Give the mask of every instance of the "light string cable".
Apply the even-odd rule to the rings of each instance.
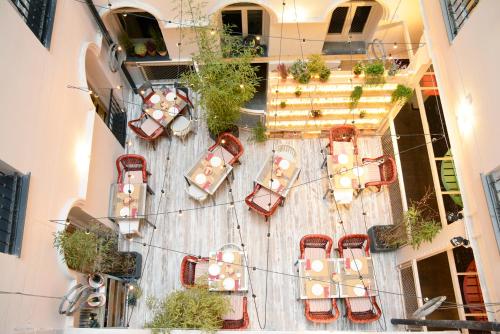
[[[125,237],[118,235],[118,240],[125,240],[129,242],[147,247],[149,246],[153,248],[158,249],[176,254],[183,255],[193,256],[197,258],[202,258],[202,256],[198,254],[186,251],[174,249],[166,247],[139,241],[126,239]],[[291,273],[287,273],[268,269],[267,271],[271,274],[278,275],[295,279],[311,279],[312,281],[326,283],[330,283],[333,281],[316,278],[312,278]],[[402,293],[368,287],[366,290],[378,293],[399,296],[416,298],[424,300],[424,297],[420,297],[415,294]],[[258,271],[265,272],[266,269],[249,264],[251,263],[239,264],[224,262],[222,259],[220,262]],[[355,288],[355,285],[337,282],[341,286]],[[480,304],[482,305],[500,305],[500,302],[492,302],[490,303]],[[71,225],[79,230],[84,230],[83,226],[77,225]],[[458,306],[473,306],[478,304],[454,304]],[[54,223],[65,226],[69,223],[55,222]],[[91,232],[98,236],[100,235],[95,232]],[[19,294],[13,292],[9,294]],[[35,295],[39,297],[45,297],[43,296]]]
[[[161,212],[157,214],[146,214],[136,216],[139,218],[146,218],[151,217],[157,215],[162,215],[178,213],[179,211],[186,212],[212,208],[221,206],[231,204],[231,202],[225,202],[221,203],[218,203],[211,205],[196,207],[186,208],[169,211]],[[317,178],[311,179],[307,181],[290,186],[289,189],[292,189],[308,185],[328,178],[328,176],[322,176]],[[394,155],[400,155],[405,153],[419,148],[428,144],[428,142],[423,143],[402,151]],[[118,219],[121,217],[113,216],[103,216],[94,218],[95,220],[106,219]],[[63,222],[67,219],[51,219],[48,221],[57,222]],[[241,203],[245,202],[245,199],[241,199],[239,200],[235,200],[234,203]],[[331,175],[338,175],[341,173],[337,172]],[[354,169],[352,168],[345,170],[348,171]],[[321,172],[321,168],[317,171]],[[268,196],[267,194],[260,196]],[[439,140],[443,137],[436,139]],[[376,163],[375,161],[370,163]]]

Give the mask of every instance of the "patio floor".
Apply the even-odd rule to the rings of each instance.
[[[320,147],[326,145],[326,140],[313,139],[305,140],[270,140],[262,144],[254,144],[248,140],[249,134],[244,132],[239,134],[245,149],[240,165],[235,167],[232,188],[236,202],[235,206],[250,266],[266,267],[267,228],[270,223],[269,258],[269,270],[290,275],[296,274],[294,263],[299,255],[299,241],[303,235],[314,233],[325,234],[333,237],[335,244],[344,233],[337,223],[338,216],[330,201],[322,199],[327,187],[325,169],[320,169],[322,158]],[[157,195],[149,196],[147,212],[151,214],[183,210],[182,217],[175,213],[150,217],[157,227],[151,240],[152,245],[203,256],[227,243],[240,243],[234,214],[227,204],[191,211],[185,210],[202,206],[188,198],[184,190],[185,186],[184,173],[205,149],[212,145],[204,121],[196,122],[196,134],[191,134],[183,143],[177,138],[161,138],[157,143],[156,150],[132,135],[129,153],[141,154],[147,159],[151,185]],[[394,252],[373,255],[378,289],[397,294],[380,293],[378,301],[384,315],[379,322],[363,325],[353,325],[344,316],[329,325],[318,325],[307,321],[304,315],[303,302],[297,300],[297,285],[296,278],[275,273],[266,274],[262,271],[251,271],[258,313],[267,330],[311,330],[391,331],[396,329],[390,323],[390,318],[403,316],[403,305],[400,295],[400,282]],[[284,206],[279,208],[269,223],[253,212],[248,211],[243,199],[253,189],[253,180],[272,147],[281,143],[293,146],[299,155],[302,171],[296,184],[304,184],[291,190]],[[148,247],[137,243],[125,243],[124,247],[141,252],[147,260],[141,283],[143,294],[131,316],[130,327],[139,328],[152,318],[152,313],[146,306],[147,296],[163,297],[172,291],[182,288],[179,278],[181,261],[184,254],[152,247],[147,257]],[[386,189],[379,193],[367,192],[362,195],[367,214],[366,219],[367,226],[392,223],[389,197]],[[340,212],[347,233],[367,233],[362,214],[361,201],[358,196],[349,209],[341,207]],[[361,157],[377,157],[382,151],[379,137],[360,137],[358,142]],[[247,295],[249,303],[250,329],[260,329],[250,290]],[[228,185],[224,183],[215,194],[215,203],[229,203]],[[153,229],[147,226],[140,242],[149,243]],[[129,119],[140,114],[138,106],[129,112]],[[346,312],[341,300],[339,305],[341,316]],[[202,205],[210,207],[214,203],[209,199]],[[265,301],[267,280],[267,305]],[[162,187],[166,193],[161,196]]]

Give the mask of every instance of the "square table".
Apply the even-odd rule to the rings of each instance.
[[[165,88],[157,91],[153,94],[143,106],[144,111],[163,126],[166,127],[174,120],[187,105],[185,98],[176,88]]]
[[[247,280],[247,271],[244,254],[243,252],[235,250],[227,250],[223,251],[211,252],[209,258],[208,279],[209,291],[248,291]]]
[[[294,161],[290,161],[286,159],[278,154],[269,155],[257,176],[255,182],[277,194],[285,198],[293,185],[297,179],[300,172],[300,169]],[[271,184],[271,179],[273,180]]]
[[[213,153],[207,150],[199,158],[188,171],[185,175],[186,182],[190,185],[193,184],[209,194],[209,195],[213,195],[218,188],[226,178],[233,170],[232,166],[223,162],[221,158],[218,157]]]
[[[340,279],[340,298],[351,298],[367,296],[375,296],[377,293],[374,281],[374,275],[373,262],[371,257],[358,257],[354,258],[342,258],[338,259],[338,264]],[[358,277],[362,275],[362,280]],[[350,250],[346,250],[347,253]]]
[[[299,273],[299,289],[300,299],[312,299],[335,298],[339,297],[339,290],[338,283],[332,280],[332,274],[338,272],[337,267],[337,260],[330,258],[323,259],[298,259]],[[318,268],[314,268],[317,264]]]
[[[111,185],[110,193],[109,214],[111,218],[119,223],[117,224],[124,223],[128,226],[120,226],[121,230],[128,230],[133,231],[129,234],[139,234],[139,229],[135,230],[136,222],[147,221],[144,217],[146,212],[147,183],[115,183]]]

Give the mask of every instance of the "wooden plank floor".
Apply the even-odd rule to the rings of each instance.
[[[299,241],[302,236],[313,233],[327,234],[337,240],[344,234],[337,223],[339,218],[330,201],[321,199],[327,187],[325,169],[320,169],[322,158],[319,148],[327,143],[318,139],[298,140],[270,140],[262,144],[255,144],[249,141],[247,132],[239,135],[246,149],[240,165],[235,168],[232,188],[236,200],[235,207],[250,265],[262,268],[266,268],[267,224],[262,217],[248,211],[243,199],[253,189],[253,180],[266,157],[274,145],[289,144],[297,150],[302,168],[300,177],[296,184],[304,184],[291,190],[284,207],[280,207],[270,222],[269,257],[269,269],[276,273],[267,273],[258,270],[251,273],[259,318],[266,330],[328,330],[375,331],[396,330],[390,323],[390,318],[402,316],[403,306],[400,294],[399,275],[395,265],[395,253],[373,254],[379,290],[393,292],[397,294],[380,293],[379,303],[384,314],[380,321],[365,325],[354,325],[342,316],[335,322],[327,325],[319,325],[308,322],[305,317],[303,303],[296,300],[297,292],[296,278],[277,273],[295,274],[294,263],[299,255]],[[200,120],[196,126],[196,134],[191,134],[183,143],[177,138],[161,138],[157,144],[156,150],[133,135],[129,136],[132,142],[128,152],[145,155],[151,173],[150,184],[157,194],[148,198],[148,213],[184,210],[183,215],[173,214],[163,214],[149,218],[157,225],[150,244],[162,247],[203,256],[227,243],[240,243],[234,214],[227,204],[191,211],[186,210],[202,206],[188,198],[184,191],[185,186],[184,173],[201,153],[213,143],[209,137],[204,122]],[[143,295],[132,314],[130,327],[141,328],[152,316],[146,305],[147,296],[163,297],[173,290],[182,289],[179,278],[180,265],[183,254],[151,247],[141,282]],[[367,193],[363,195],[367,225],[391,223],[390,201],[386,190],[379,193]],[[340,212],[347,233],[366,233],[359,196],[349,208],[341,208]],[[361,156],[377,157],[382,151],[379,137],[360,137],[359,144]],[[250,329],[260,329],[250,291],[247,296],[249,301]],[[228,186],[225,184],[216,192],[215,203],[228,203]],[[145,258],[148,247],[135,243],[127,243],[124,247],[141,252]],[[153,228],[146,228],[141,242],[149,242]],[[129,119],[140,114],[140,108],[129,110]],[[345,311],[342,300],[339,306],[343,315]],[[203,205],[212,205],[210,198]],[[265,299],[267,278],[267,303]],[[162,188],[166,193],[161,196]]]

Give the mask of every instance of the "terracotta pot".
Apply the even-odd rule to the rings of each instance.
[[[163,57],[167,55],[167,51],[166,50],[164,51],[158,51],[158,54]]]

